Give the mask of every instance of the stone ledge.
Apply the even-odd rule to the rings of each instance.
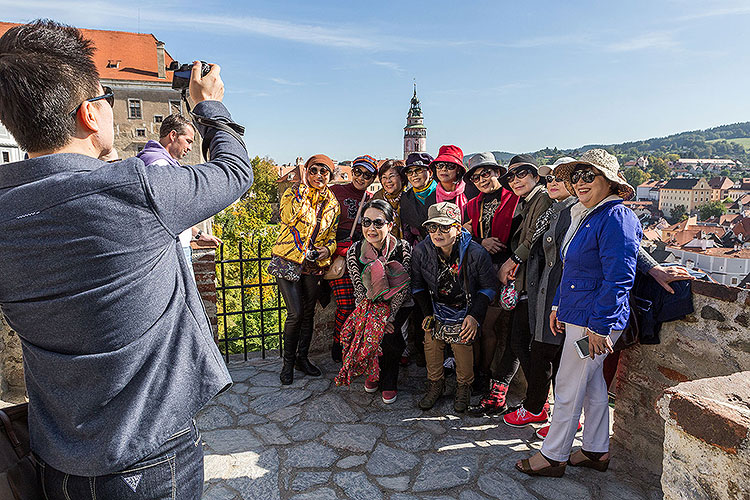
[[[689,382],[684,382],[666,390],[658,405],[660,415],[669,424],[675,425],[691,436],[733,455],[744,450],[750,450],[750,384],[750,370],[723,377],[708,378]]]
[[[741,288],[724,285],[701,280],[694,280],[691,284],[691,288],[693,293],[727,302],[737,302],[741,293],[744,296],[746,305],[750,305],[750,295],[747,290]]]

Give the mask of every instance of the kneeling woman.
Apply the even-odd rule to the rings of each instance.
[[[562,276],[549,320],[551,330],[557,334],[566,333],[555,388],[555,409],[547,437],[539,453],[515,465],[520,471],[530,475],[563,476],[566,465],[586,467],[601,471],[606,470],[609,462],[609,412],[607,388],[601,366],[625,327],[629,316],[629,294],[634,281],[639,244],[642,234],[640,223],[634,212],[624,205],[622,201],[632,198],[634,191],[620,171],[617,159],[603,149],[588,150],[578,161],[559,165],[555,170],[556,175],[565,181],[568,191],[575,193],[581,203],[571,207],[571,224],[563,239],[560,252],[563,263]],[[582,408],[586,415],[582,450],[570,455]],[[586,343],[584,357],[577,354],[576,343],[586,339]]]
[[[443,365],[445,344],[451,343],[456,363],[457,386],[454,408],[457,412],[465,412],[469,403],[473,378],[473,351],[472,344],[476,337],[480,320],[484,319],[489,303],[494,297],[498,284],[489,253],[479,244],[473,241],[470,233],[461,227],[461,211],[457,205],[446,201],[430,206],[428,213],[428,219],[424,224],[431,236],[416,246],[413,253],[412,280],[412,290],[415,298],[424,315],[425,349],[429,386],[426,394],[418,405],[424,410],[432,408],[442,394],[445,386]]]
[[[409,296],[411,247],[405,240],[400,240],[391,234],[394,226],[395,210],[386,200],[375,199],[365,205],[361,222],[364,239],[353,244],[347,252],[347,267],[353,285],[357,306],[344,324],[341,333],[343,348],[343,365],[335,381],[337,385],[349,385],[352,378],[366,373],[365,391],[370,392],[382,391],[382,401],[387,404],[394,402],[397,395],[397,380],[400,357],[406,345],[400,331],[412,308],[401,307]]]

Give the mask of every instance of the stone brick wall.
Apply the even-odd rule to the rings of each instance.
[[[683,320],[665,324],[661,329],[661,345],[638,345],[623,352],[617,374],[613,442],[642,461],[644,466],[656,474],[661,474],[663,461],[664,423],[657,411],[657,402],[662,396],[665,390],[682,382],[729,375],[750,368],[750,291],[704,282],[693,282],[693,294],[695,313]]]
[[[193,268],[197,286],[200,294],[214,334],[214,340],[218,342],[217,298],[216,285],[215,256],[215,247],[207,242],[197,241],[191,241]]]
[[[25,400],[25,386],[21,345],[19,337],[8,325],[0,309],[0,400],[11,403],[17,403]]]
[[[661,481],[664,500],[685,500],[698,498],[723,499],[750,499],[750,414],[750,372],[741,372],[734,375],[681,383],[667,391],[658,404],[660,415],[665,421],[665,430],[663,472]]]

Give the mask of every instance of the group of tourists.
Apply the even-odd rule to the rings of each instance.
[[[331,356],[342,364],[335,383],[348,386],[356,376],[364,375],[364,391],[381,393],[385,404],[396,402],[399,364],[411,357],[427,371],[427,390],[417,405],[429,411],[445,392],[445,366],[456,369],[455,411],[480,415],[503,414],[504,423],[517,428],[550,421],[549,391],[553,380],[555,409],[551,424],[537,429],[536,435],[545,440],[541,452],[515,465],[522,473],[560,477],[567,465],[607,470],[609,435],[608,385],[602,366],[629,321],[629,295],[637,270],[653,276],[667,289],[669,282],[687,277],[680,271],[666,271],[640,248],[641,224],[633,212],[622,203],[635,195],[621,172],[616,158],[603,149],[591,149],[578,158],[566,157],[541,167],[530,155],[515,155],[505,167],[490,153],[475,154],[465,165],[463,151],[454,145],[441,146],[436,159],[425,153],[411,153],[405,161],[389,160],[381,163],[367,154],[353,160],[351,183],[329,186],[335,166],[330,158],[321,154],[310,157],[304,165],[301,183],[288,189],[281,198],[281,229],[268,271],[276,276],[288,310],[284,333],[282,384],[292,384],[295,370],[314,377],[321,372],[308,358],[316,303],[327,281],[337,306]],[[506,403],[507,388],[520,366],[527,381],[527,392],[521,404],[511,409]],[[586,416],[582,451],[570,455],[575,434],[580,430],[582,409]],[[366,191],[377,176],[383,188],[372,196]],[[478,404],[471,406],[472,389],[483,394]]]

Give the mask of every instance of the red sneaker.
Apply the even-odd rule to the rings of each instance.
[[[377,391],[378,389],[378,380],[371,378],[373,377],[368,377],[365,382],[364,387],[366,392],[369,393],[373,393]]]
[[[535,435],[540,439],[544,439],[546,438],[549,431],[550,425],[546,425],[536,430]],[[578,433],[582,430],[582,426],[580,422],[579,422],[577,430]]]
[[[397,398],[397,391],[393,390],[389,391],[387,390],[382,392],[382,400],[384,404],[390,404],[394,402]]]
[[[524,427],[533,423],[543,423],[548,421],[548,414],[546,410],[543,409],[538,415],[527,411],[522,405],[515,412],[509,413],[503,416],[503,419],[506,424],[513,427]]]

